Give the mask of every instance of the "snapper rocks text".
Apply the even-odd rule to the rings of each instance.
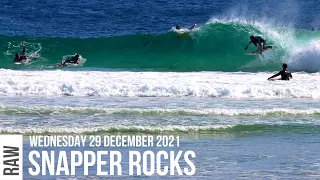
[[[31,150],[28,156],[31,165],[28,169],[29,174],[33,176],[46,175],[96,175],[100,176],[117,175],[143,175],[147,176],[156,175],[164,176],[169,175],[185,175],[190,176],[195,174],[196,168],[194,162],[196,155],[192,150],[183,151],[179,149],[180,145],[180,137],[163,135],[154,136],[144,135],[92,136],[80,135],[60,135],[55,136],[29,136]],[[125,168],[130,171],[123,174],[123,166],[129,166]]]

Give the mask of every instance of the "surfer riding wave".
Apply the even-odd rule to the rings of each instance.
[[[271,48],[272,50],[273,46],[266,46],[266,42],[262,37],[258,36],[250,36],[250,42],[248,44],[245,48],[246,51],[247,49],[252,42],[256,47],[258,47],[257,53],[258,51],[261,55],[263,51],[270,48]]]

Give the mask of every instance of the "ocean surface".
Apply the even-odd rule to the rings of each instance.
[[[320,179],[320,39],[319,2],[315,0],[255,1],[223,1],[201,0],[194,2],[185,0],[179,1],[168,0],[142,1],[104,1],[90,0],[35,1],[0,0],[0,134],[43,135],[68,134],[107,135],[118,134],[177,135],[181,136],[181,150],[193,150],[197,156],[194,160],[197,173],[191,177],[165,177],[153,176],[148,179]],[[248,50],[244,50],[250,35],[258,35],[264,37],[269,45],[274,45],[275,49],[258,56],[249,56],[245,54],[257,50],[252,44]],[[294,79],[288,81],[268,81],[267,78],[281,70],[282,63],[287,63]],[[27,54],[32,55],[37,54],[40,58],[18,65],[13,63],[14,55],[22,51],[22,43],[26,45]],[[55,67],[58,62],[78,52],[83,58],[79,66]],[[41,179],[69,179],[63,177],[37,177]],[[181,31],[173,29],[178,24],[184,27]],[[116,179],[129,179],[138,177],[121,176]],[[197,23],[196,28],[191,31],[186,29]],[[77,175],[74,179],[89,179]],[[105,179],[92,175],[91,179]],[[28,175],[25,179],[33,179]]]

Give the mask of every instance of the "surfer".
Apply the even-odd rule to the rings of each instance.
[[[66,64],[66,63],[73,64],[79,64],[80,60],[80,56],[81,55],[77,54],[76,55],[69,59],[63,60],[62,60],[60,64],[56,64],[56,67],[63,66],[67,65]]]
[[[184,30],[180,25],[176,25],[175,30],[177,30],[181,32],[178,32],[177,37],[178,39],[183,38],[187,38],[192,40],[193,39],[194,39],[193,35],[189,33],[198,25],[196,24],[194,24],[194,25],[189,28],[190,29]],[[180,31],[181,29],[182,31]]]
[[[281,80],[290,80],[288,79],[292,78],[292,74],[289,72],[287,68],[288,68],[287,64],[285,62],[282,66],[283,70],[276,74],[268,78],[268,80],[272,80],[271,79],[280,75],[281,75]]]
[[[17,53],[16,52],[14,62],[20,62],[26,60],[27,60],[28,56],[27,58],[25,51],[26,53],[26,48],[24,44],[22,44],[23,48],[22,53],[21,54]]]
[[[176,25],[175,29],[177,30],[181,30],[182,29],[180,25]],[[188,29],[190,30],[194,29],[197,25],[198,24],[195,24]]]
[[[266,42],[262,37],[258,36],[250,36],[250,40],[249,44],[245,47],[245,51],[248,48],[251,43],[253,43],[257,48],[258,46],[258,52],[261,54],[262,53],[264,49],[272,48],[272,46],[266,46]]]

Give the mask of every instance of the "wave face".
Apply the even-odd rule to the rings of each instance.
[[[271,71],[278,70],[281,63],[286,62],[293,67],[290,69],[311,72],[318,72],[320,68],[318,59],[320,58],[320,33],[316,31],[298,30],[296,29],[275,27],[267,23],[256,23],[258,22],[235,19],[228,20],[212,19],[205,25],[191,32],[187,32],[183,31],[177,32],[173,30],[163,34],[139,34],[99,38],[58,38],[48,37],[44,38],[36,37],[17,37],[1,36],[0,39],[2,56],[0,58],[0,67],[8,69],[25,68],[38,69],[49,68],[53,68],[56,63],[60,62],[63,56],[78,53],[88,60],[81,67],[100,68],[141,69],[145,70],[148,69],[163,71],[250,71]],[[277,46],[276,50],[265,53],[264,57],[258,56],[245,56],[246,53],[257,49],[252,45],[247,52],[243,49],[248,42],[250,35],[259,35],[265,38],[268,44]],[[21,51],[21,40],[27,45],[27,51],[30,53],[38,51],[42,57],[26,65],[15,66],[12,61],[15,53]]]

